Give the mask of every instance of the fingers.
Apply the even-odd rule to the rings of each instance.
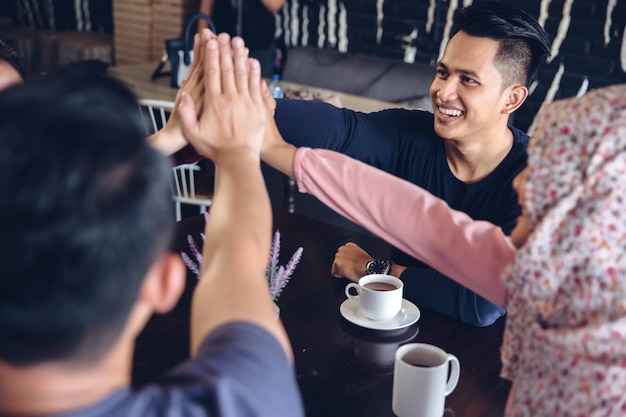
[[[221,93],[237,93],[246,95],[250,94],[255,100],[260,102],[263,89],[261,75],[261,67],[257,60],[249,58],[249,50],[245,45],[244,41],[239,37],[230,38],[227,34],[220,34],[217,38],[219,53],[219,62],[215,62],[214,50],[211,50],[212,57],[209,62],[215,69],[219,68],[221,75],[219,78],[220,88],[217,87],[218,77],[214,78],[215,85],[212,90],[214,94]]]
[[[344,277],[357,282],[359,278],[364,275],[366,262],[371,258],[368,253],[353,242],[348,242],[338,248],[331,268],[331,274],[335,277],[339,278]]]
[[[188,85],[190,81],[193,82],[198,83],[198,78],[201,78],[203,70],[204,60],[204,52],[206,48],[206,43],[210,36],[211,32],[207,30],[198,32],[194,35],[193,58],[189,73],[186,79],[181,82],[183,88]]]
[[[223,94],[241,94],[245,95],[252,94],[260,103],[261,91],[261,71],[259,62],[249,58],[249,51],[241,37],[230,38],[228,34],[222,33],[206,41],[204,64],[206,81],[205,85],[209,95],[214,97]]]
[[[229,35],[225,33],[218,34],[218,40],[220,57],[221,79],[221,90],[224,92],[232,92],[236,91],[236,83],[233,75],[235,70],[234,69],[233,54]]]
[[[222,90],[221,81],[220,61],[218,40],[214,38],[207,40],[204,63],[205,91],[205,100],[209,98],[220,94]]]
[[[339,267],[336,261],[332,263],[331,270],[331,275],[336,278],[343,278],[343,276],[340,271]]]
[[[273,118],[275,113],[276,105],[276,100],[272,95],[266,83],[262,81],[261,90],[262,98],[264,102],[267,111],[269,115]]]
[[[249,89],[249,84],[250,80],[249,76],[249,72],[248,50],[245,46],[243,39],[239,37],[234,37],[231,42],[233,56],[235,80],[237,92],[247,94]]]
[[[188,78],[182,83],[179,93],[183,93],[184,92],[190,94],[196,105],[196,110],[200,112],[203,106],[204,86],[203,77],[205,70],[205,58],[208,40],[216,37],[207,29],[206,29],[195,35],[194,40],[194,56]]]
[[[259,61],[250,57],[247,62],[249,70],[248,78],[247,82],[248,82],[249,93],[252,99],[258,102],[263,102],[262,94],[261,89],[265,83],[261,78],[261,67]]]
[[[191,97],[187,93],[183,93],[180,102],[178,110],[180,121],[181,127],[183,134],[186,138],[190,138],[194,136],[197,129],[198,123],[196,111],[194,102]]]
[[[201,63],[204,57],[204,51],[206,43],[206,39],[201,32],[194,35],[194,39],[193,58],[190,73],[191,74],[201,68]]]
[[[344,245],[340,246],[339,246],[336,252],[335,257],[331,266],[331,275],[336,278],[343,278],[344,276],[342,269],[342,261],[341,256],[342,248]]]

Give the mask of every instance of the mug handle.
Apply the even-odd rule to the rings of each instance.
[[[460,364],[458,359],[455,355],[451,354],[447,354],[447,361],[450,365],[450,374],[448,378],[448,382],[446,384],[444,395],[447,396],[455,389],[458,383],[459,378],[460,374]]]
[[[349,283],[345,288],[345,292],[346,296],[350,299],[358,299],[359,295],[359,284],[352,282],[353,283]],[[353,288],[356,290],[357,294],[358,295],[354,295],[350,293],[350,289]]]

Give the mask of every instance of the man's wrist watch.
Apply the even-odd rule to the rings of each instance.
[[[393,261],[387,259],[379,258],[374,258],[367,262],[365,270],[367,274],[388,274],[391,270],[391,266],[393,265]]]

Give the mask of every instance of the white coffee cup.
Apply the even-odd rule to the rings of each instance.
[[[444,414],[445,399],[456,387],[459,379],[460,371],[460,364],[457,357],[444,351],[436,346],[420,343],[411,343],[399,347],[396,351],[394,369],[392,407],[394,413],[399,417],[440,417]]]
[[[368,318],[372,320],[383,320],[390,319],[397,315],[402,306],[402,302],[403,284],[401,280],[390,275],[378,274],[370,274],[359,279],[358,283],[349,283],[345,289],[345,293],[348,298],[358,300],[360,311]],[[355,289],[357,296],[351,293],[350,289]]]

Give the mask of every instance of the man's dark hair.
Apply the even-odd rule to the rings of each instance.
[[[26,78],[26,74],[23,66],[16,51],[6,42],[0,38],[0,61],[4,61],[13,67],[23,80],[27,79]]]
[[[167,250],[173,229],[174,217],[166,158],[148,145],[135,98],[127,89],[112,79],[97,75],[65,70],[0,91],[0,260],[0,360],[17,365],[30,365],[53,360],[88,360],[100,357],[110,348],[125,324],[146,273],[157,258]]]
[[[503,88],[515,83],[528,86],[536,76],[539,66],[549,57],[551,44],[549,36],[534,18],[525,11],[511,7],[501,2],[495,1],[487,1],[483,2],[476,2],[462,9],[458,17],[458,30],[466,33],[471,36],[491,38],[500,42],[500,47],[495,59],[495,63],[503,78]]]

